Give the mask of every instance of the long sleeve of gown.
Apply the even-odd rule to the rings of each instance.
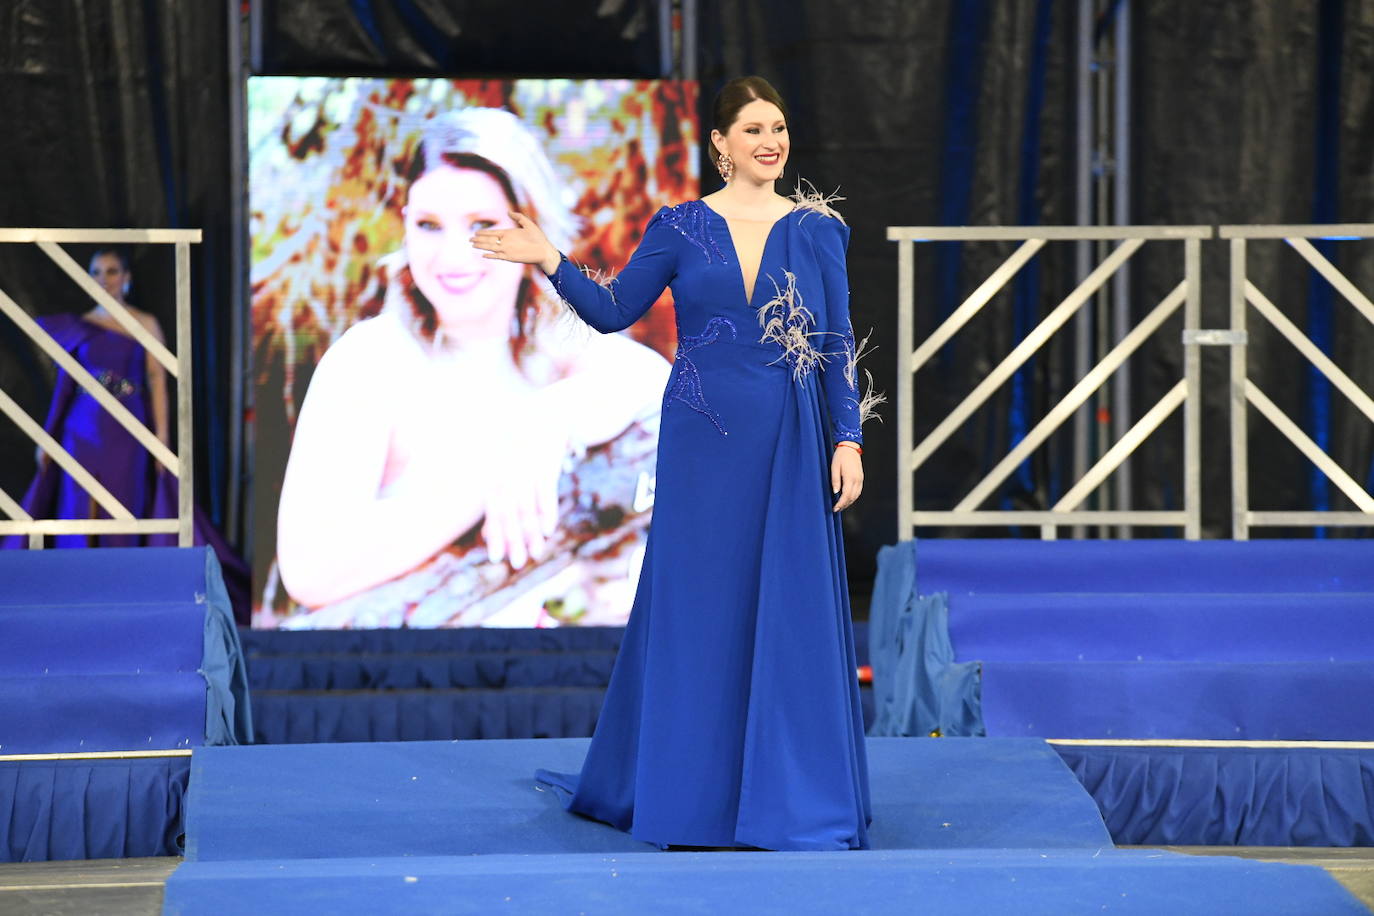
[[[825,331],[820,348],[824,356],[821,365],[821,383],[832,426],[832,441],[862,441],[856,346],[849,313],[849,287],[846,262],[846,255],[850,229],[835,218],[822,217],[817,228],[817,250],[825,295]]]
[[[606,285],[598,284],[563,256],[557,269],[549,278],[559,296],[589,325],[601,333],[617,332],[634,324],[660,296],[674,276],[677,264],[672,230],[665,225],[663,218],[669,208],[662,208],[650,221],[639,245],[622,271]]]

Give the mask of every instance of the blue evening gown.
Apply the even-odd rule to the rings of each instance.
[[[564,259],[552,280],[558,292],[588,324],[605,334],[627,328],[670,286],[676,309],[679,349],[663,399],[654,515],[639,587],[599,721],[580,776],[539,771],[537,778],[557,789],[570,810],[616,826],[651,844],[802,850],[865,848],[872,814],[840,524],[829,483],[833,442],[861,439],[845,259],[849,230],[827,207],[801,204],[770,229],[750,303],[725,219],[700,200],[658,211],[624,271],[603,288]]]

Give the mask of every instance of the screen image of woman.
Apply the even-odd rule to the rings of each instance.
[[[568,318],[536,267],[483,258],[469,242],[474,231],[514,227],[512,211],[535,214],[550,235],[565,244],[579,230],[543,148],[518,117],[506,110],[477,107],[441,113],[425,123],[420,144],[405,170],[404,242],[376,266],[386,283],[380,313],[354,324],[328,348],[315,370],[296,424],[277,513],[277,556],[281,585],[303,611],[279,622],[286,627],[464,626],[530,626],[622,620],[632,596],[652,499],[659,401],[670,367],[659,353],[623,335],[594,335]]]

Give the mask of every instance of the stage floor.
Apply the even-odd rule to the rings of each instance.
[[[166,879],[183,860],[176,857],[0,864],[0,911],[10,916],[87,916],[96,912],[106,916],[160,916]],[[1237,857],[1250,861],[1321,867],[1374,912],[1374,848],[1260,847],[1166,847],[1167,851],[1193,855]]]
[[[100,913],[242,914],[325,912],[334,913],[757,913],[863,912],[1020,913],[1109,912],[1133,914],[1241,912],[1255,914],[1363,913],[1365,908],[1322,869],[1285,867],[1224,851],[1205,858],[1152,849],[1114,848],[1092,800],[1049,746],[1035,739],[870,739],[874,817],[872,850],[860,852],[662,852],[603,825],[571,816],[531,778],[535,767],[577,770],[586,739],[554,740],[200,748],[194,754],[188,806],[188,857],[168,878],[169,861],[0,866],[0,912]]]
[[[519,740],[291,745],[197,749],[193,757],[188,802],[187,859],[191,861],[341,857],[656,852],[654,848],[608,826],[566,813],[553,793],[533,781],[536,768],[575,773],[580,768],[589,739]],[[1113,845],[1096,805],[1053,749],[1039,739],[877,739],[868,740],[874,820],[869,837],[874,849],[1029,848],[1109,848]]]

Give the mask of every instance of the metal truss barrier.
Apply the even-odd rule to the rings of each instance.
[[[78,520],[33,519],[13,497],[0,488],[0,512],[10,520],[0,519],[0,535],[28,535],[30,548],[41,548],[45,535],[176,534],[181,547],[193,544],[192,351],[190,300],[190,244],[201,242],[201,230],[67,229],[0,229],[0,243],[34,243],[95,302],[105,309],[177,382],[177,452],[173,453],[1,288],[0,312],[6,316],[118,422],[179,482],[178,516],[174,519],[140,519],[124,506],[7,394],[0,388],[0,410],[83,488],[110,518]],[[60,246],[66,244],[171,244],[175,246],[176,353],[154,338],[125,307],[115,300]]]
[[[1374,324],[1374,303],[1310,243],[1312,239],[1357,240],[1374,238],[1374,224],[1336,224],[1328,225],[1226,225],[1218,228],[1219,238],[1230,240],[1230,335],[1221,343],[1230,347],[1230,442],[1234,457],[1232,482],[1233,538],[1248,539],[1252,527],[1374,526],[1374,498],[1327,454],[1248,377],[1247,304],[1251,306],[1370,421],[1374,423],[1374,400],[1327,357],[1247,276],[1247,241],[1254,239],[1281,239],[1368,321]],[[1254,407],[1312,462],[1357,507],[1357,511],[1251,511],[1248,474],[1248,404]]]
[[[1234,539],[1248,539],[1250,528],[1261,526],[1374,526],[1374,499],[1274,404],[1247,375],[1247,302],[1367,417],[1374,422],[1374,397],[1354,383],[1246,277],[1246,240],[1282,239],[1368,320],[1374,323],[1374,303],[1312,245],[1310,239],[1374,239],[1374,224],[1345,225],[1112,227],[888,227],[887,239],[899,243],[898,360],[898,537],[910,537],[918,526],[1040,526],[1042,538],[1054,538],[1060,525],[1105,525],[1182,528],[1186,539],[1200,538],[1200,452],[1201,346],[1230,346],[1230,420]],[[914,473],[1147,242],[1165,243],[1183,242],[1183,279],[1091,369],[1001,461],[950,510],[916,510]],[[919,443],[915,441],[914,375],[1050,241],[1115,241],[1119,244]],[[1033,451],[1078,410],[1178,308],[1183,307],[1184,377],[1122,435],[1049,510],[985,510],[979,508]],[[1249,508],[1247,405],[1253,405],[1354,503],[1359,511],[1257,512]],[[1184,509],[1175,511],[1082,510],[1083,501],[1182,405],[1184,413]],[[1022,243],[915,351],[915,244],[943,241]],[[1202,241],[1216,237],[1231,240],[1230,329],[1201,329],[1200,253]]]

